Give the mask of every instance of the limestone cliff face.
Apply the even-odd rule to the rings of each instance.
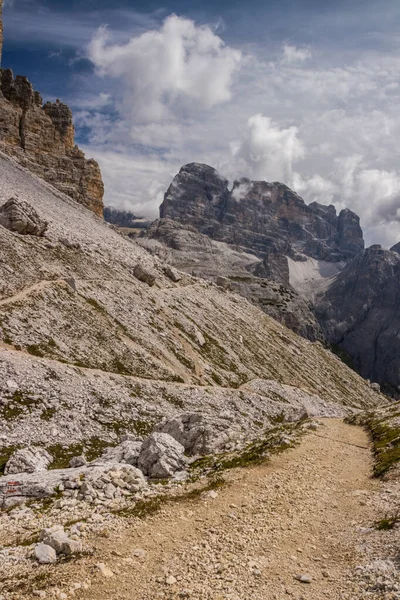
[[[2,70],[0,82],[0,150],[14,158],[25,167],[100,216],[103,216],[103,200],[104,188],[100,170],[96,161],[86,159],[84,154],[74,143],[74,129],[71,111],[68,106],[60,102],[42,104],[42,99],[39,93],[35,91],[26,77],[17,76],[15,80],[11,70]]]
[[[326,291],[320,296],[316,306],[316,313],[327,339],[333,343],[338,344],[351,356],[356,366],[362,375],[380,383],[389,383],[392,388],[400,389],[400,256],[395,247],[390,250],[384,250],[378,245],[374,245],[357,255],[334,280]]]
[[[348,210],[344,210],[337,216],[334,206],[325,206],[315,203],[308,205],[294,192],[285,185],[276,182],[272,183],[242,179],[234,183],[233,189],[229,190],[227,180],[219,175],[216,170],[206,165],[191,163],[181,168],[168,189],[160,209],[160,217],[172,219],[195,227],[199,232],[261,256],[277,253],[295,256],[300,253],[319,260],[336,261],[348,260],[364,249],[363,238],[358,216]]]

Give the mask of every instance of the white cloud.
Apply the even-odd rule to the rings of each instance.
[[[294,45],[286,43],[283,47],[283,51],[282,62],[288,65],[296,64],[297,63],[301,63],[311,58],[312,54],[310,50],[306,48],[300,48]]]
[[[269,118],[257,113],[247,120],[247,128],[242,142],[234,151],[234,156],[238,159],[244,161],[247,175],[257,179],[277,180],[289,183],[292,181],[293,163],[304,157],[304,147],[298,136],[298,127],[281,128]]]
[[[95,65],[99,74],[118,80],[120,84],[114,91],[118,97],[118,107],[121,114],[130,124],[141,125],[171,119],[212,107],[231,99],[231,87],[234,74],[240,63],[241,53],[225,45],[209,26],[198,26],[191,20],[171,15],[164,22],[160,29],[148,31],[130,39],[126,44],[111,44],[106,28],[100,28],[89,45],[88,56]]]
[[[360,215],[368,243],[392,244],[400,239],[399,206],[400,179],[398,160],[398,140],[400,136],[400,116],[398,112],[400,59],[396,54],[364,50],[342,53],[340,48],[334,53],[287,43],[276,52],[254,44],[241,52],[226,45],[212,26],[200,26],[187,19],[171,16],[162,25],[149,27],[126,42],[116,41],[104,28],[97,33],[90,46],[90,55],[101,77],[95,80],[103,95],[96,104],[93,94],[79,112],[77,123],[91,130],[87,152],[100,160],[106,184],[107,202],[155,217],[163,193],[181,165],[193,161],[209,163],[232,181],[242,176],[286,183],[305,199],[352,209]]]

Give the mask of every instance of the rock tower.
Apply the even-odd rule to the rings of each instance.
[[[74,141],[75,133],[71,109],[60,101],[43,103],[40,93],[34,90],[32,85],[26,77],[17,75],[15,79],[11,69],[0,69],[0,151],[12,157],[25,167],[98,215],[103,217],[103,203],[104,187],[99,166],[94,159],[87,160]],[[0,0],[0,62],[1,57],[3,38],[2,12],[3,0]]]

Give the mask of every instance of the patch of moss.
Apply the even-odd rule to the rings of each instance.
[[[93,308],[97,311],[103,314],[107,314],[106,310],[105,309],[98,301],[93,298],[86,298],[87,303]]]
[[[43,410],[40,416],[41,419],[46,421],[50,421],[56,413],[56,408],[52,407],[53,408],[48,408]]]
[[[375,527],[379,530],[391,530],[400,522],[400,518],[397,514],[396,516],[389,516],[382,519],[376,523]]]
[[[84,453],[89,461],[96,459],[101,455],[105,448],[112,445],[108,442],[99,438],[93,437],[84,443],[76,443],[65,447],[60,444],[58,444],[46,447],[46,450],[50,453],[53,458],[53,460],[48,469],[58,469],[67,468],[69,462],[73,457],[78,456]]]
[[[129,507],[122,508],[115,511],[119,516],[126,517],[135,517],[141,519],[143,519],[160,511],[161,507],[167,504],[175,504],[190,501],[194,501],[200,497],[205,492],[223,487],[226,483],[222,477],[217,476],[212,478],[205,486],[201,486],[175,496],[165,494],[146,500],[141,500]]]
[[[394,467],[400,460],[400,427],[392,425],[390,421],[394,418],[393,414],[388,417],[380,418],[374,413],[367,413],[360,416],[358,415],[347,420],[351,424],[363,425],[370,434],[372,441],[375,461],[374,468],[374,475],[378,477],[382,476]]]
[[[34,356],[39,357],[44,357],[44,353],[39,344],[32,344],[28,346],[27,345],[26,349],[28,353]]]
[[[147,421],[141,420],[133,420],[132,423],[133,428],[136,434],[140,436],[148,436],[153,431],[154,425],[151,423]]]
[[[0,411],[0,418],[11,421],[16,419],[28,411],[29,413],[32,408],[36,406],[41,402],[40,399],[35,398],[31,396],[29,392],[24,392],[21,390],[16,390],[13,394],[12,398],[8,402],[1,406]]]

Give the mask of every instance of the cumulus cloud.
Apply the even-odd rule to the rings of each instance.
[[[303,145],[298,136],[298,128],[294,126],[286,128],[281,128],[268,117],[258,113],[249,118],[243,140],[233,151],[235,157],[244,161],[248,175],[256,179],[277,180],[290,184],[292,182],[293,164],[304,156],[305,150]]]
[[[103,28],[97,32],[88,49],[88,55],[96,69],[96,90],[87,90],[85,102],[78,107],[77,126],[83,128],[88,142],[87,152],[98,158],[104,174],[107,202],[155,217],[163,193],[182,164],[193,161],[209,163],[232,181],[241,177],[284,182],[309,202],[333,203],[339,209],[348,207],[360,215],[367,242],[391,245],[400,239],[399,208],[400,179],[398,157],[400,87],[398,81],[400,58],[390,52],[356,51],[355,45],[347,54],[340,48],[334,53],[293,43],[268,48],[253,44],[240,51],[224,43],[222,30],[211,26],[199,25],[188,19],[172,15],[160,24],[150,24],[129,38]],[[239,200],[243,191],[239,188],[236,192]]]
[[[301,63],[312,57],[312,54],[310,50],[306,48],[300,48],[294,45],[286,43],[283,47],[283,52],[282,61],[284,64],[291,65],[298,63]]]
[[[115,91],[118,96],[118,107],[121,113],[131,124],[140,125],[162,121],[203,109],[208,109],[231,99],[231,87],[234,74],[240,63],[241,55],[239,51],[225,45],[221,38],[208,26],[197,26],[192,20],[170,15],[158,30],[152,30],[131,38],[126,44],[112,44],[106,27],[100,28],[89,45],[88,56],[96,67],[99,75],[107,76],[119,81],[120,85]]]

